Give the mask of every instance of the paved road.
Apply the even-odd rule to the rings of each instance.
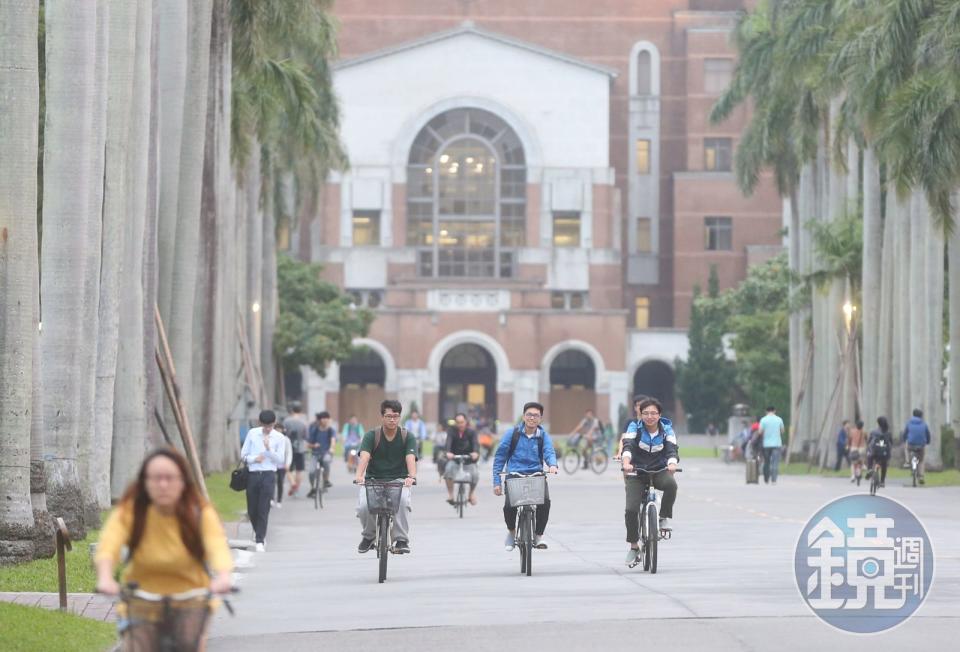
[[[308,500],[292,501],[272,513],[267,548],[241,576],[243,591],[234,601],[238,617],[216,616],[209,649],[236,652],[267,649],[300,650],[490,650],[500,646],[531,645],[555,650],[632,649],[647,643],[694,650],[822,650],[851,645],[854,649],[905,650],[921,641],[931,649],[954,649],[960,621],[960,488],[909,488],[890,481],[886,494],[910,506],[924,523],[933,540],[937,563],[933,589],[917,616],[895,630],[865,640],[835,631],[815,618],[801,600],[793,578],[792,555],[800,529],[819,506],[853,489],[844,479],[783,477],[778,486],[744,485],[741,465],[726,466],[714,459],[688,459],[683,464],[673,540],[661,544],[660,571],[655,575],[624,567],[623,483],[612,468],[603,476],[580,472],[551,479],[552,512],[546,538],[551,549],[535,553],[533,578],[519,576],[519,555],[503,551],[502,502],[490,493],[489,466],[482,466],[481,503],[460,520],[446,503],[432,467],[424,464],[414,498],[411,555],[391,558],[387,583],[378,585],[375,554],[358,555],[359,527],[353,511],[357,492],[339,465],[325,510],[317,514]]]

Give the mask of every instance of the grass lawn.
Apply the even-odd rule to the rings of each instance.
[[[70,650],[74,652],[101,652],[110,648],[116,641],[116,629],[114,623],[102,622],[69,614],[32,607],[4,603],[0,603],[0,631],[3,641],[3,651],[8,652],[26,652],[56,650]]]
[[[230,489],[229,484],[232,470],[206,475],[205,481],[210,500],[216,509],[222,521],[227,522],[234,522],[240,520],[241,514],[246,511],[246,493],[242,491],[238,492]]]
[[[0,591],[25,592],[58,592],[56,556],[48,559],[40,559],[16,565],[0,567]],[[84,540],[72,542],[72,550],[66,553],[67,592],[72,593],[92,593],[96,583],[96,576],[90,560],[89,544],[98,541],[99,530],[90,530]],[[0,631],[6,631],[1,626]]]
[[[850,478],[850,468],[844,468],[838,471],[827,469],[821,472],[816,467],[809,471],[807,463],[795,463],[787,465],[781,464],[779,470],[782,475],[819,475],[823,477]],[[927,486],[960,486],[960,471],[954,468],[939,472],[928,471],[925,478]],[[909,469],[891,466],[888,468],[887,479],[905,480],[909,482],[911,474]]]

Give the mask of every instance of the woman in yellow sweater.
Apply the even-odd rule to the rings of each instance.
[[[136,478],[110,516],[101,533],[95,558],[98,592],[117,596],[121,586],[113,579],[124,545],[128,548],[127,565],[122,578],[123,582],[136,582],[142,591],[167,595],[208,587],[214,593],[227,593],[231,587],[232,558],[222,526],[214,508],[200,497],[184,457],[171,449],[158,449],[146,457]],[[194,631],[192,641],[201,645],[206,633]],[[197,627],[205,627],[206,609],[204,605],[201,618],[196,619]],[[144,631],[140,634],[155,636],[157,632]]]

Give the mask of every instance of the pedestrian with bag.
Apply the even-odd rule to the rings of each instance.
[[[250,430],[241,451],[241,457],[248,467],[248,479],[246,489],[247,511],[250,522],[253,527],[257,552],[265,552],[265,543],[271,498],[275,490],[277,471],[285,462],[284,439],[274,431],[276,416],[272,410],[262,410],[259,416],[261,426]]]

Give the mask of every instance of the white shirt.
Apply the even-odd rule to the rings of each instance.
[[[285,446],[284,437],[278,432],[273,431],[267,436],[267,444],[264,440],[265,436],[261,426],[248,431],[240,456],[246,461],[250,471],[276,471],[279,466],[283,466],[285,461]],[[258,463],[256,459],[260,454],[264,454],[264,459]]]

